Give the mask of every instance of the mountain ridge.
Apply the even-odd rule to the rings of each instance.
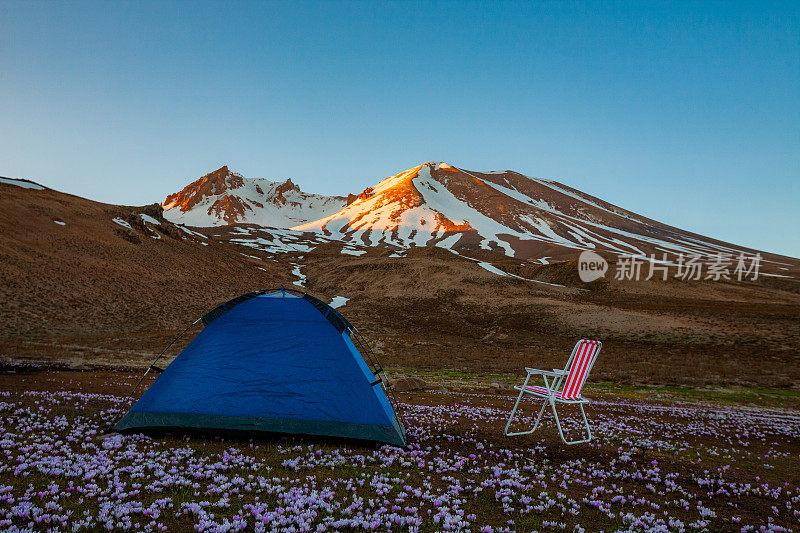
[[[346,198],[305,193],[290,179],[281,182],[260,178],[246,178],[240,174],[232,171],[226,165],[197,179],[178,192],[168,195],[162,203],[166,218],[172,222],[199,227],[203,227],[241,223],[254,223],[265,226],[286,227],[318,218],[343,207],[346,203]]]
[[[373,246],[395,246],[401,248],[416,246],[440,246],[454,251],[497,250],[508,256],[524,259],[574,256],[582,250],[602,251],[617,255],[652,256],[702,255],[754,253],[753,249],[728,243],[664,224],[599,199],[556,181],[529,177],[514,171],[468,171],[447,163],[429,161],[383,180],[338,212],[322,219],[292,227],[298,231],[315,231],[333,239]]]
[[[458,254],[474,254],[493,250],[510,257],[544,263],[554,260],[572,260],[585,249],[617,256],[627,255],[674,265],[680,256],[752,256],[760,252],[662,223],[610,203],[554,180],[531,177],[515,171],[470,171],[445,162],[428,161],[381,180],[357,194],[342,196],[322,196],[303,192],[291,179],[281,182],[242,177],[225,166],[201,178],[164,200],[165,217],[173,222],[200,227],[231,227],[235,230],[219,233],[220,238],[269,252],[285,249],[288,242],[295,248],[312,247],[323,241],[341,241],[347,246],[374,246],[401,249],[423,246],[437,246]],[[784,256],[763,252],[782,271],[793,265],[776,259]],[[240,224],[256,225],[239,231],[234,229]]]

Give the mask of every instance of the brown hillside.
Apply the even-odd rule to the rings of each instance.
[[[755,283],[660,281],[642,282],[606,280],[587,285],[578,280],[574,261],[544,265],[485,250],[475,251],[473,261],[440,248],[412,248],[398,253],[385,248],[361,248],[367,252],[359,256],[342,253],[342,243],[309,240],[311,251],[270,253],[239,244],[250,225],[202,230],[208,240],[163,220],[159,206],[125,207],[102,204],[53,191],[0,185],[0,295],[6,303],[6,314],[0,324],[0,356],[18,360],[47,358],[54,361],[132,365],[144,364],[187,324],[223,301],[246,292],[295,282],[292,269],[300,267],[308,291],[326,301],[337,295],[350,299],[340,311],[360,328],[389,367],[475,373],[500,372],[518,374],[523,366],[561,367],[576,339],[586,336],[603,340],[604,348],[592,378],[615,381],[702,385],[735,383],[795,387],[800,383],[800,299],[796,280],[768,278]],[[532,281],[499,275],[482,268],[476,259]],[[122,218],[130,230],[112,221]],[[149,223],[141,214],[157,219]]]
[[[251,290],[274,286],[287,277],[288,269],[276,263],[251,259],[224,245],[191,235],[161,218],[159,206],[126,207],[103,204],[50,190],[33,190],[0,183],[0,298],[4,303],[3,318],[0,322],[0,356],[9,357],[59,355],[116,358],[107,348],[118,347],[131,351],[153,352],[171,334],[222,301]],[[139,213],[146,213],[160,221],[160,226],[144,222]],[[123,219],[132,229],[113,222],[115,218]],[[71,347],[66,354],[54,345]]]
[[[493,274],[470,261],[438,248],[411,249],[400,259],[376,247],[360,257],[340,254],[338,245],[332,242],[298,258],[308,279],[306,285],[317,293],[351,298],[341,311],[373,339],[379,352],[389,366],[462,371],[479,374],[489,372],[519,373],[524,366],[543,368],[562,367],[575,341],[583,336],[603,340],[605,350],[597,364],[595,378],[613,381],[701,385],[738,383],[797,387],[800,383],[800,301],[796,281],[789,287],[773,287],[771,279],[760,283],[685,282],[681,281],[622,282],[611,279],[587,285],[578,280],[572,262],[530,266],[497,254],[483,258],[503,270],[550,283],[568,285],[559,287]]]

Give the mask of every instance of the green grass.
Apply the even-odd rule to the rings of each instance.
[[[586,394],[591,397],[592,393],[609,394],[636,399],[659,400],[657,399],[703,402],[714,402],[733,405],[753,405],[800,409],[800,390],[794,389],[758,387],[757,386],[697,387],[666,385],[636,385],[607,382],[588,382],[585,389]],[[525,374],[495,373],[477,373],[454,369],[426,370],[393,367],[386,370],[391,380],[403,377],[415,377],[425,380],[434,388],[447,387],[487,388],[493,383],[501,384],[501,388],[512,392],[512,386],[522,382]]]
[[[711,402],[737,405],[748,404],[777,407],[800,408],[800,390],[773,388],[740,386],[699,388],[668,385],[629,385],[606,382],[599,383],[588,383],[586,387],[587,392],[605,392],[617,395],[647,399],[672,398],[687,401]]]

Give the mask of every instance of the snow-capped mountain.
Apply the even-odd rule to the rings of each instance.
[[[169,195],[163,202],[164,216],[172,222],[192,226],[206,227],[240,223],[250,223],[268,227],[286,228],[322,218],[338,211],[346,205],[347,199],[343,197],[317,195],[305,193],[289,179],[283,182],[275,182],[265,179],[250,179],[229,170],[227,165],[193,182],[177,193]]]
[[[655,256],[656,260],[676,261],[678,254],[706,256],[752,254],[756,251],[709,238],[657,222],[611,204],[555,181],[529,177],[511,170],[483,172],[465,170],[443,162],[427,162],[383,180],[357,195],[331,197],[305,193],[289,180],[282,183],[261,179],[248,179],[223,167],[195,181],[178,193],[168,196],[164,203],[164,217],[173,222],[190,226],[220,227],[218,239],[271,252],[312,249],[321,242],[342,241],[349,247],[383,246],[400,248],[438,246],[461,254],[483,250],[493,250],[514,258],[538,260],[543,263],[553,260],[574,259],[579,251],[590,250],[622,255]],[[775,255],[762,253],[766,260],[787,268]]]
[[[513,171],[478,172],[461,169],[445,163],[427,162],[388,178],[366,190],[341,210],[318,220],[295,226],[294,230],[319,232],[330,238],[373,246],[392,245],[400,247],[421,246],[439,246],[454,250],[493,249],[518,258],[541,258],[574,255],[575,250],[593,249],[619,254],[649,255],[700,254],[737,253],[749,250],[662,224],[618,207],[554,181],[528,177]]]

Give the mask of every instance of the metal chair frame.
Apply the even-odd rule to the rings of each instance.
[[[575,346],[563,370],[555,369],[548,371],[530,368],[526,368],[527,376],[523,385],[514,387],[520,392],[504,430],[505,436],[515,436],[533,433],[538,427],[545,410],[549,404],[553,412],[561,440],[567,445],[579,444],[591,441],[593,437],[583,405],[591,402],[581,396],[582,389],[602,348],[602,343],[597,340],[597,348],[586,370],[586,376],[575,398],[570,400],[558,397],[559,387],[566,383],[579,349],[589,339],[581,339]],[[587,438],[569,441],[565,438],[556,407],[556,403],[579,405],[587,436]],[[544,401],[532,430],[518,432],[508,432],[521,400],[525,394],[529,394]],[[540,393],[527,388],[530,378],[536,375],[541,375],[545,383],[546,394]],[[553,380],[548,382],[548,375]]]

